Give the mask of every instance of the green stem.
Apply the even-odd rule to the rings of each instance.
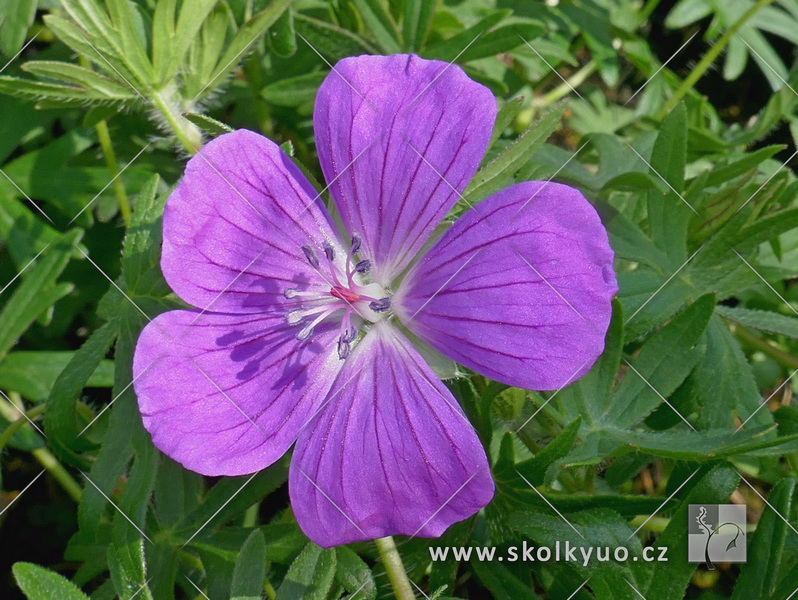
[[[401,557],[398,552],[396,545],[392,537],[390,536],[375,540],[376,545],[385,567],[396,599],[399,600],[415,600],[415,595],[403,565]]]
[[[0,452],[17,431],[29,422],[24,418],[21,417],[11,421],[9,425],[0,435]],[[44,404],[39,404],[25,413],[29,420],[33,420],[44,412],[45,406]]]
[[[730,41],[732,37],[757,11],[773,2],[775,0],[760,0],[750,7],[721,37],[709,50],[658,113],[657,119],[662,120],[684,97],[723,51]]]
[[[778,348],[771,342],[765,338],[758,336],[746,328],[736,323],[732,331],[737,338],[743,342],[761,351],[771,357],[782,366],[793,370],[798,369],[798,359],[790,354]]]
[[[14,392],[9,392],[10,402],[0,398],[0,411],[10,422],[9,426],[0,434],[0,450],[2,450],[16,432],[23,427],[31,425],[28,423],[45,412],[45,404],[39,404],[24,413],[27,418],[18,413],[15,418],[11,413],[12,405],[15,411],[21,411],[21,396]],[[48,449],[44,448],[38,448],[30,452],[38,461],[63,488],[72,499],[79,503],[82,492],[81,487]]]
[[[130,226],[131,220],[131,210],[129,201],[125,190],[121,180],[118,176],[120,171],[119,170],[108,127],[105,120],[101,120],[95,126],[99,141],[102,148],[107,166],[113,180],[113,187],[118,200],[119,208],[126,228]]]
[[[38,460],[41,465],[47,469],[50,474],[62,487],[75,502],[80,502],[82,492],[82,488],[78,483],[58,461],[52,453],[45,448],[40,448],[32,451],[33,456]]]
[[[153,93],[152,98],[153,105],[159,110],[181,145],[190,155],[194,155],[198,151],[202,144],[201,139],[201,134],[198,128],[190,122],[184,118],[171,107],[169,99],[164,96],[164,91]]]
[[[541,107],[551,105],[572,92],[577,87],[596,71],[597,66],[595,61],[592,59],[579,70],[558,86],[540,98],[533,101],[533,105]]]

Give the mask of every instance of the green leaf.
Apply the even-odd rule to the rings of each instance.
[[[561,106],[551,111],[538,121],[530,125],[527,130],[523,133],[494,160],[478,171],[474,178],[463,194],[465,201],[472,204],[503,188],[509,178],[513,177],[518,171],[544,143],[559,124],[565,108]]]
[[[231,593],[231,600],[260,600],[266,573],[266,545],[264,536],[260,529],[254,529],[244,543],[235,565]]]
[[[677,395],[683,395],[698,406],[700,410],[697,425],[706,429],[723,428],[727,429],[733,426],[734,412],[743,420],[757,410],[762,400],[751,368],[738,342],[719,318],[713,315],[706,330],[707,351],[686,381],[683,389]],[[756,417],[750,422],[752,426],[772,424],[768,411],[758,411]]]
[[[403,4],[402,35],[404,42],[404,50],[411,52],[417,52],[421,50],[432,26],[432,20],[438,6],[438,0],[405,0]]]
[[[653,148],[650,163],[652,174],[660,189],[649,191],[647,201],[649,226],[654,243],[668,254],[676,268],[682,265],[687,258],[687,237],[689,220],[694,213],[682,200],[679,196],[684,189],[684,181],[687,147],[687,112],[684,104],[678,104],[663,122]]]
[[[159,298],[168,295],[171,291],[165,282],[160,270],[160,253],[162,234],[162,216],[167,194],[158,194],[160,177],[156,174],[151,176],[141,191],[131,223],[124,240],[122,256],[122,281],[128,295],[139,295]]]
[[[179,15],[175,24],[175,8],[176,0],[167,0],[156,3],[153,19],[153,64],[155,79],[159,88],[167,85],[176,75],[190,47],[195,41],[204,22],[216,4],[216,0],[196,0],[192,2],[185,2],[181,4]]]
[[[511,514],[507,519],[507,526],[537,548],[544,546],[553,549],[559,548],[563,550],[566,542],[572,547],[576,547],[576,562],[565,560],[554,564],[555,572],[563,575],[576,572],[579,578],[576,584],[568,591],[569,595],[587,577],[591,578],[590,587],[598,599],[624,599],[637,597],[629,587],[628,582],[641,590],[648,574],[648,566],[643,561],[642,546],[626,521],[617,512],[607,509],[594,509],[566,514],[567,522],[548,507],[526,510]],[[608,569],[596,559],[595,549],[586,565],[581,553],[580,546],[586,550],[591,547],[627,548],[628,558],[627,562],[615,564],[613,569]],[[522,551],[518,548],[519,557]],[[631,593],[626,595],[625,589]]]
[[[747,561],[742,567],[730,600],[747,600],[753,598],[771,598],[778,582],[778,574],[783,565],[786,538],[792,527],[784,520],[790,518],[792,506],[792,499],[796,484],[795,478],[786,478],[781,480],[772,488],[768,500],[768,504],[759,521],[753,537],[748,546]]]
[[[798,340],[798,318],[791,317],[770,311],[718,305],[716,311],[725,318],[748,327],[771,333],[787,336]]]
[[[130,475],[118,504],[120,509],[114,516],[113,531],[113,543],[108,549],[108,560],[111,576],[118,595],[121,600],[129,600],[134,596],[138,598],[153,599],[147,584],[147,572],[144,554],[144,539],[139,531],[126,519],[130,519],[143,531],[145,517],[157,470],[158,454],[140,424],[132,426],[136,429],[134,445],[137,449]]]
[[[577,418],[566,427],[552,442],[547,445],[531,459],[516,464],[515,469],[534,486],[543,484],[548,469],[555,461],[568,453],[573,446],[582,423],[582,418]]]
[[[70,581],[59,574],[34,564],[23,562],[14,563],[12,570],[17,583],[29,600],[88,600],[87,596],[81,592],[79,588]]]
[[[57,351],[20,351],[9,353],[4,359],[0,360],[0,388],[13,390],[18,392],[27,399],[38,402],[46,400],[52,391],[59,375],[66,367],[73,355],[73,352]],[[113,383],[113,361],[103,360],[87,380],[84,387],[111,387]]]
[[[305,38],[306,42],[332,64],[345,57],[366,54],[380,54],[379,50],[361,37],[347,30],[332,24],[297,13],[295,17],[295,26],[298,34]]]
[[[673,29],[681,29],[709,15],[713,12],[713,3],[709,0],[680,0],[671,10],[665,21],[666,26]]]
[[[586,375],[561,390],[558,396],[562,411],[567,419],[572,421],[580,416],[584,418],[588,424],[592,424],[595,419],[599,419],[609,405],[609,398],[615,384],[623,348],[623,335],[624,319],[623,310],[618,300],[614,298],[611,321],[605,339],[605,345],[604,350],[597,361]]]
[[[402,49],[399,42],[399,34],[395,23],[381,0],[352,0],[359,13],[362,18],[367,30],[371,33],[385,54],[395,54],[401,52]]]
[[[474,25],[443,41],[426,48],[422,55],[424,58],[448,61],[453,61],[470,44],[487,30],[501,22],[512,14],[511,10],[504,9],[491,11],[484,17]],[[515,36],[519,44],[524,42]]]
[[[739,476],[730,466],[719,465],[693,478],[688,485],[692,485],[681,505],[672,516],[668,526],[655,542],[655,548],[667,548],[667,562],[655,562],[648,572],[650,582],[646,589],[641,591],[645,597],[655,598],[659,600],[682,600],[683,596],[697,565],[687,561],[688,535],[688,504],[714,504],[726,502],[739,484]],[[700,477],[694,485],[692,482]]]
[[[604,205],[599,208],[602,214],[602,221],[607,229],[610,238],[611,246],[618,257],[628,260],[645,264],[658,271],[669,262],[668,258],[643,232],[634,222],[621,212],[608,205]]]
[[[682,383],[703,354],[703,348],[697,344],[709,321],[715,307],[715,297],[709,294],[698,299],[648,340],[632,363],[633,370],[627,372],[613,396],[601,421],[607,425],[624,428],[633,425],[646,416],[662,402],[660,395],[666,398]]]
[[[48,224],[23,205],[21,201],[6,196],[0,204],[0,236],[9,252],[10,256],[16,264],[18,272],[26,264],[49,245],[60,240],[62,234]],[[72,251],[72,258],[80,258],[83,254],[77,249],[87,250],[79,244]]]
[[[118,323],[114,321],[105,324],[93,333],[83,345],[73,355],[56,380],[45,411],[45,429],[50,447],[60,459],[84,468],[89,464],[75,452],[93,447],[92,443],[78,435],[85,425],[79,424],[75,403],[91,375],[95,372],[116,339],[118,331]]]
[[[371,571],[368,566],[356,553],[346,546],[340,546],[336,549],[336,566],[335,581],[342,586],[350,594],[352,599],[363,600],[374,600],[377,595],[377,586]]]
[[[203,98],[213,91],[231,71],[237,67],[238,63],[242,61],[248,51],[254,50],[254,42],[264,34],[290,6],[295,0],[273,0],[267,8],[254,16],[248,21],[242,25],[216,64],[215,68],[206,84],[205,89],[200,92],[195,100]]]
[[[61,61],[30,61],[22,64],[22,69],[38,77],[51,79],[63,82],[70,86],[81,88],[97,94],[98,98],[104,97],[115,100],[134,100],[139,97],[127,84],[111,78],[84,67]]]
[[[276,600],[325,600],[332,586],[336,570],[336,551],[332,549],[323,549],[313,543],[309,543],[292,564],[277,592]]]
[[[289,458],[285,456],[268,468],[248,477],[226,477],[214,485],[197,508],[185,516],[177,535],[187,539],[195,535],[202,529],[208,528],[212,529],[227,522],[270,493],[286,481]]]
[[[786,148],[784,145],[771,145],[746,154],[743,157],[726,165],[712,169],[704,185],[708,187],[721,186],[738,177],[754,170],[763,162]]]
[[[719,299],[724,299],[738,292],[742,281],[758,281],[757,277],[732,249],[744,257],[748,255],[747,262],[752,262],[750,256],[761,243],[769,241],[789,230],[798,227],[798,208],[790,208],[772,213],[746,226],[751,215],[745,210],[739,212],[726,223],[701,249],[688,266],[689,276],[697,289],[715,292]]]
[[[213,137],[216,137],[234,131],[231,127],[224,123],[206,115],[197,113],[183,113],[183,117],[199,127],[208,134]]]
[[[155,515],[162,529],[170,529],[181,521],[185,515],[196,509],[200,502],[203,489],[203,480],[201,475],[185,469],[178,463],[164,456],[158,470],[158,477],[154,490],[154,499]]]
[[[294,24],[294,14],[293,9],[289,7],[278,19],[270,29],[268,39],[273,53],[281,57],[291,57],[296,53],[297,47],[296,30]]]
[[[35,263],[22,273],[21,282],[0,312],[0,360],[4,357],[32,322],[60,299],[72,291],[74,286],[68,283],[55,284],[55,281],[66,267],[74,250],[74,246],[84,234],[81,230],[75,229],[65,234],[54,244],[49,247],[36,259]]]
[[[471,560],[469,564],[477,578],[489,589],[494,600],[540,600],[540,596],[536,595],[528,583],[519,579],[511,570],[500,564],[494,563],[484,563],[478,560]]]
[[[117,38],[116,34],[108,33],[111,29],[107,14],[102,10],[95,10],[88,16],[83,16],[79,13],[74,13],[73,17],[78,26],[67,20],[52,14],[45,15],[43,19],[47,28],[76,53],[85,57],[110,77],[122,77],[134,87],[136,78],[122,58],[120,49],[115,43]],[[70,10],[77,7],[76,1],[63,2],[64,7]],[[92,1],[86,4],[97,8]],[[91,28],[94,33],[86,30]]]
[[[524,97],[516,97],[503,105],[498,111],[488,148],[490,150],[503,133],[512,123],[516,117],[523,108]]]
[[[29,27],[33,24],[37,7],[38,0],[17,0],[12,2],[3,2],[0,6],[0,50],[5,56],[10,57],[16,55],[22,47],[25,41]]]
[[[153,68],[146,51],[143,42],[136,29],[136,17],[140,18],[137,5],[127,0],[105,0],[105,4],[112,20],[115,31],[115,35],[121,47],[122,58],[141,85],[148,89],[153,81]],[[191,6],[196,6],[196,0]],[[137,82],[131,82],[134,86]]]
[[[320,85],[327,75],[322,72],[311,72],[275,82],[264,87],[261,94],[267,102],[279,106],[293,107],[313,102]]]

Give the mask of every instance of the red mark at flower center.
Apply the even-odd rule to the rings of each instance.
[[[333,286],[330,290],[330,294],[335,297],[345,301],[350,304],[360,301],[360,295],[350,290],[350,289],[338,286]]]

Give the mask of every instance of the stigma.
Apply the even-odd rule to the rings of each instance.
[[[340,331],[337,342],[338,357],[342,360],[347,358],[362,326],[368,323],[374,323],[384,318],[391,306],[391,301],[381,286],[375,283],[365,283],[365,276],[371,268],[370,260],[356,260],[355,256],[363,243],[358,234],[354,234],[341,268],[336,260],[335,247],[325,241],[321,246],[321,254],[310,244],[305,244],[301,248],[306,260],[328,286],[328,290],[306,291],[288,289],[283,293],[287,299],[298,299],[300,305],[286,313],[288,325],[300,327],[296,337],[301,340],[309,339],[318,324],[340,321]]]

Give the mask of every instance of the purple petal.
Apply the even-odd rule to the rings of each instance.
[[[255,315],[229,315],[188,311],[172,311],[160,315],[144,329],[137,343],[133,366],[134,384],[145,428],[151,433],[154,444],[163,452],[189,469],[207,475],[238,475],[255,472],[270,465],[286,452],[324,397],[341,366],[335,350],[334,340],[339,333],[337,328],[318,326],[312,339],[302,342],[295,338],[296,329],[287,329],[284,318]]]
[[[611,313],[611,299],[618,289],[612,265],[613,253],[597,213],[578,190],[556,183],[527,182],[513,186],[485,200],[461,217],[410,272],[394,297],[394,311],[411,331],[454,360],[486,376],[513,386],[540,390],[557,389],[586,373],[602,351]]]
[[[449,525],[472,515],[489,502],[495,490],[484,449],[454,398],[404,337],[388,322],[378,322],[359,344],[332,387],[327,403],[312,423],[300,434],[292,460],[289,479],[291,504],[301,529],[317,544],[326,547],[396,534],[430,537],[440,536]]]
[[[362,234],[365,254],[373,263],[372,274],[376,282],[386,285],[408,265],[432,231],[453,205],[472,177],[485,153],[495,119],[496,102],[489,90],[469,79],[459,67],[438,61],[423,60],[414,55],[348,57],[338,63],[319,89],[314,110],[314,128],[321,167],[348,231]]]
[[[313,202],[317,194],[299,170],[279,148],[266,138],[244,129],[217,137],[187,163],[185,175],[166,203],[164,218],[164,236],[161,266],[167,282],[182,299],[195,306],[217,312],[257,312],[285,303],[284,289],[323,283],[308,263],[300,247],[307,243],[319,247],[326,240],[337,244],[330,219],[320,200]]]

